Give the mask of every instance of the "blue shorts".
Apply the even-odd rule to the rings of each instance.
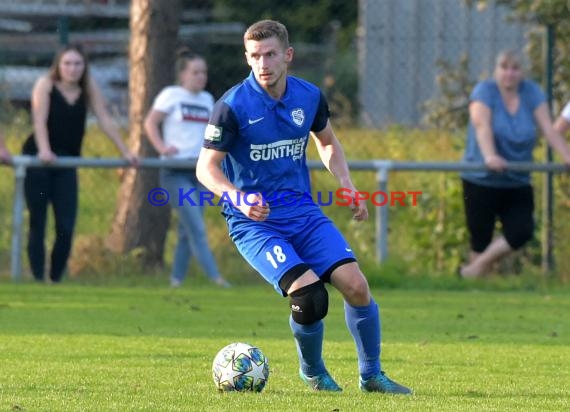
[[[263,222],[257,222],[247,218],[238,216],[227,216],[227,220],[230,236],[239,251],[252,267],[258,271],[275,289],[280,295],[287,296],[278,284],[284,274],[297,265],[306,264],[324,281],[330,281],[330,271],[344,261],[356,261],[355,257],[350,247],[342,235],[329,218],[324,215],[318,208],[308,214],[279,220],[274,219]]]

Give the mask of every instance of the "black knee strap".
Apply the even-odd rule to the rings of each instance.
[[[307,271],[310,270],[309,264],[301,263],[289,269],[282,277],[279,282],[279,285],[282,291],[283,296],[288,296],[288,291],[292,284]]]
[[[328,293],[322,281],[319,281],[303,287],[289,294],[290,298],[290,307],[293,320],[300,324],[307,325],[312,324],[324,318],[328,312]]]

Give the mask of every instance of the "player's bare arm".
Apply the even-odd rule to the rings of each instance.
[[[346,188],[355,192],[357,191],[351,180],[349,168],[342,147],[335,134],[329,121],[324,129],[318,132],[313,132],[312,136],[316,144],[319,155],[322,161],[327,168],[337,179],[342,188]],[[369,217],[365,201],[359,201],[357,205],[355,201],[351,205],[354,219],[360,221],[365,220]]]
[[[198,159],[196,173],[198,180],[208,189],[218,196],[228,196],[234,206],[240,210],[244,215],[255,221],[262,221],[266,220],[270,212],[269,205],[265,202],[260,194],[249,194],[245,200],[244,194],[229,181],[224,174],[220,165],[227,153],[225,152],[212,149],[202,148]]]

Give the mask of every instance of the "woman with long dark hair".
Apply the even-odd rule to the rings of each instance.
[[[55,161],[58,156],[80,156],[86,125],[86,119],[89,109],[94,113],[103,132],[113,141],[124,157],[132,164],[136,164],[136,158],[123,143],[118,129],[107,110],[105,100],[97,83],[89,74],[88,61],[81,47],[77,45],[67,45],[56,54],[50,70],[36,81],[32,92],[31,107],[33,122],[33,133],[24,143],[23,154],[36,156],[46,164]],[[56,236],[50,259],[49,279],[53,282],[60,282],[64,273],[72,246],[72,241],[78,206],[78,186],[76,168],[30,168],[27,172],[25,180],[25,193],[29,214],[28,256],[34,279],[43,282],[45,266],[45,247],[44,243],[48,205],[51,203],[54,214]]]

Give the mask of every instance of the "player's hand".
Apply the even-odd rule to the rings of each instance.
[[[260,193],[255,194],[253,193],[246,193],[240,200],[240,204],[238,208],[244,215],[251,219],[255,221],[265,221],[267,218],[270,212],[269,204],[265,200]]]
[[[362,221],[368,219],[368,212],[367,207],[366,200],[359,196],[359,192],[351,184],[345,188],[350,190],[349,194],[351,201],[348,206],[352,213],[354,220],[358,221]]]
[[[350,206],[353,215],[353,219],[357,221],[363,221],[368,219],[368,212],[366,202],[365,200],[358,200],[353,198],[353,201]]]
[[[38,157],[42,162],[47,163],[51,163],[57,160],[57,156],[50,150],[47,150],[43,151],[39,151],[38,156]]]
[[[485,158],[485,165],[490,169],[497,172],[503,172],[506,168],[507,164],[506,160],[502,157],[497,155],[492,155]]]

